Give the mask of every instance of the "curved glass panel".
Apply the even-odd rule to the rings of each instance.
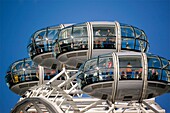
[[[134,31],[132,27],[126,26],[121,26],[121,36],[124,37],[134,37],[135,35],[134,36]]]
[[[119,73],[120,79],[125,79],[129,80],[138,79],[142,79],[142,67],[141,56],[120,56],[119,59]]]
[[[125,24],[120,24],[120,29],[119,29],[115,26],[115,22],[90,22],[90,24],[76,24],[76,25],[69,26],[65,28],[60,31],[58,36],[59,38],[56,42],[54,50],[56,54],[56,56],[63,53],[71,51],[81,50],[85,50],[89,49],[89,53],[91,50],[93,55],[93,49],[114,49],[118,51],[124,50],[133,51],[145,52],[148,50],[149,46],[149,44],[146,36],[143,30],[136,28],[136,27]],[[116,39],[119,35],[120,35],[120,39]],[[120,32],[116,30],[120,30],[121,34],[117,34],[118,33]],[[87,29],[87,25],[88,25],[88,32]],[[118,35],[117,37],[116,34]],[[117,44],[117,49],[116,47]],[[92,26],[92,30],[91,28]],[[89,40],[89,44],[88,42]]]
[[[9,88],[14,85],[13,80],[11,73],[11,71],[7,71],[5,78],[6,83]]]
[[[82,25],[74,25],[66,28],[62,30],[61,31],[59,34],[58,45],[60,48],[60,52],[56,52],[59,53],[68,52],[70,51],[81,50],[85,49],[85,51],[88,47],[88,42],[87,27],[85,24],[80,24]],[[56,51],[58,51],[57,49]]]
[[[7,84],[9,87],[10,88],[14,85],[19,83],[32,81],[38,81],[37,69],[37,65],[30,60],[32,59],[25,59],[17,61],[10,66],[10,71],[8,71],[6,77],[5,76]]]
[[[147,40],[147,38],[144,32],[141,30],[135,27],[127,25],[121,24],[120,24],[121,26],[121,30],[122,44],[121,48],[124,50],[128,50],[139,51],[144,51],[144,52],[148,50],[149,44]]]
[[[17,61],[10,66],[10,70],[9,68],[5,77],[6,82],[9,88],[10,88],[14,85],[20,83],[34,81],[38,81],[39,79],[39,72],[38,65],[34,63],[31,59],[25,59]],[[47,80],[48,80],[54,77],[56,74],[57,73],[56,70],[49,69],[45,68],[44,73],[44,79]]]
[[[113,77],[114,73],[113,60],[113,58],[111,57],[100,57],[99,60],[99,65],[98,63],[99,67],[99,81],[109,81],[114,79],[114,75]]]
[[[114,79],[114,74],[113,61],[113,57],[112,59],[111,55],[107,56],[100,56],[96,58],[91,59],[85,62],[85,63],[81,68],[82,73],[79,76],[78,74],[77,80],[80,86],[80,87],[84,87],[86,85],[94,83],[99,82],[109,81]]]
[[[34,33],[31,38],[28,46],[27,47],[29,54],[31,57],[32,58],[37,55],[48,52],[52,52],[53,46],[53,40],[56,39],[57,39],[57,35],[59,28],[60,27],[51,27],[53,28],[48,28],[40,30]]]
[[[128,55],[126,54],[117,54],[119,59],[115,68],[113,65],[114,63],[113,58],[114,57],[110,54],[101,55],[96,58],[91,59],[86,61],[81,67],[81,69],[82,73],[77,77],[79,83],[81,87],[81,88],[87,85],[92,84],[97,82],[101,82],[110,81],[114,80],[114,69],[119,69],[116,71],[119,71],[119,80],[142,80],[143,76],[143,68],[144,62],[142,59],[142,55],[140,54],[133,54],[129,53]],[[148,81],[152,80],[157,81],[166,82],[170,82],[170,71],[169,66],[170,68],[170,62],[164,58],[156,56],[157,55],[147,54],[148,72]]]
[[[93,48],[96,49],[103,49],[101,48],[106,49],[115,49],[116,38],[115,33],[115,26],[113,25],[105,25],[101,24],[103,25],[97,24],[99,25],[93,25],[93,34],[94,40],[93,44],[94,44]]]
[[[170,82],[170,69],[168,68],[170,64],[169,65],[169,61],[164,58],[161,58],[161,57],[150,54],[147,54],[148,58],[148,80],[158,81],[169,82]]]

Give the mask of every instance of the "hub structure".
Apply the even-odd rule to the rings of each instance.
[[[165,113],[165,110],[160,107],[155,101],[155,97],[162,95],[162,94],[170,92],[170,61],[165,58],[159,56],[148,52],[149,48],[149,44],[148,39],[144,31],[134,26],[120,23],[116,21],[115,22],[103,21],[95,21],[93,22],[88,22],[77,24],[61,24],[61,25],[44,28],[35,32],[31,37],[27,48],[30,58],[24,58],[13,63],[9,68],[5,77],[8,88],[15,93],[21,95],[20,99],[11,111],[11,113]]]

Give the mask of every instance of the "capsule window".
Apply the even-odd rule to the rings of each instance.
[[[133,27],[121,26],[121,33],[122,37],[134,37],[134,32],[132,28]]]
[[[100,81],[104,81],[113,80],[114,78],[114,74],[113,61],[112,57],[102,57],[104,58],[100,57],[99,60],[99,79]]]
[[[46,36],[50,39],[57,39],[57,34],[58,30],[49,30],[48,32],[48,36]]]
[[[156,57],[149,57],[148,60],[148,67],[159,68],[161,68],[161,65],[159,59]]]
[[[93,60],[88,60],[85,64],[84,70],[85,72],[88,71],[96,69],[97,65],[97,59],[91,59]]]
[[[87,27],[81,26],[76,26],[74,27],[73,28],[73,37],[78,37],[87,36]]]
[[[139,38],[141,35],[141,31],[139,29],[135,28],[134,28],[136,36],[136,38]]]
[[[110,49],[114,49],[115,47],[116,38],[115,35],[115,26],[111,25],[102,25],[102,27],[100,26],[94,25],[93,29],[94,41],[94,48],[97,49],[105,48]]]
[[[139,57],[126,57],[128,56],[119,58],[119,69],[120,79],[142,79],[142,69],[141,58]]]
[[[115,36],[115,27],[114,26],[110,26],[104,27],[96,26],[94,27],[93,28],[93,32],[94,36]]]
[[[169,62],[167,60],[163,59],[161,59],[163,68],[166,69],[168,69]]]
[[[71,36],[72,28],[68,28],[63,30],[62,30],[59,35],[59,39],[61,40],[62,39],[71,38]]]

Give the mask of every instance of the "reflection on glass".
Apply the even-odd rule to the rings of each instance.
[[[77,50],[81,50],[85,49],[86,50],[88,46],[88,42],[87,29],[86,25],[82,24],[84,25],[71,26],[62,30],[59,34],[59,40],[57,41],[59,45],[61,53],[64,52],[74,51]]]
[[[37,55],[48,52],[52,52],[53,43],[53,39],[57,39],[57,35],[58,31],[59,28],[55,27],[57,28],[49,28],[43,29],[38,31],[33,34],[30,40],[32,41],[28,43],[30,44],[27,47],[29,54],[31,57],[32,58]]]
[[[9,88],[10,88],[14,85],[20,83],[26,82],[37,81],[39,80],[39,72],[38,65],[31,61],[31,59],[22,59],[24,60],[20,60],[14,63],[10,66],[10,70],[9,68],[5,77],[6,82]],[[49,80],[54,77],[57,73],[56,70],[50,69],[45,68],[44,73],[44,78],[45,80]]]
[[[134,37],[134,32],[132,28],[132,27],[125,26],[121,26],[121,35],[124,37]]]
[[[14,85],[22,82],[29,81],[38,81],[37,70],[37,65],[34,63],[29,59],[23,59],[25,60],[20,60],[14,63],[10,66],[10,70],[7,73],[6,78],[5,76],[7,84],[9,87],[10,88]]]
[[[114,79],[114,75],[113,60],[111,56],[105,56],[107,57],[102,57],[96,58],[89,60],[85,63],[83,67],[81,67],[81,68],[83,72],[78,77],[78,82],[81,87],[84,87],[86,85],[98,82],[110,81]]]
[[[121,48],[127,50],[143,51],[147,51],[148,49],[148,44],[147,39],[145,33],[141,30],[139,30],[139,29],[132,26],[125,25],[121,24],[121,30],[122,44]]]
[[[163,58],[158,57],[160,56],[156,56],[151,54],[147,54],[148,58],[148,80],[161,81],[166,82],[170,82],[170,69],[167,67],[169,67],[169,63],[168,60],[167,60]]]

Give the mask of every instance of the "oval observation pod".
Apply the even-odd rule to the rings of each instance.
[[[22,59],[17,61],[10,65],[6,75],[5,78],[7,85],[14,93],[21,95],[31,87],[36,86],[34,85],[38,85],[39,78],[38,77],[38,65],[37,65],[33,62],[32,62],[30,58],[24,58],[26,59]]]
[[[60,24],[62,25],[58,26],[49,27],[36,31],[31,37],[29,41],[29,43],[27,47],[28,52],[31,59],[36,63],[42,66],[50,68],[55,69],[57,68],[57,64],[59,63],[54,56],[53,51],[52,53],[54,40],[57,40],[58,38],[57,34],[60,29],[66,27],[64,26],[68,26],[71,24]]]
[[[19,60],[15,62],[8,67],[7,73],[5,77],[6,83],[10,90],[11,90],[15,93],[21,95],[23,95],[27,90],[36,85],[38,85],[40,76],[38,65],[35,63],[29,58],[24,58],[26,59]],[[58,73],[57,71],[53,69],[45,68],[44,71],[43,77],[41,77],[43,80],[45,84],[47,82],[52,78]],[[59,81],[55,84],[53,85],[57,85],[62,80],[56,80]],[[61,79],[60,77],[59,79]]]
[[[90,59],[85,62],[80,68],[81,73],[77,78],[78,83],[81,89],[86,93],[91,96],[96,97],[102,99],[109,100],[113,102],[118,101],[142,101],[143,99],[147,99],[155,97],[168,92],[170,89],[170,62],[164,58],[155,55],[143,53],[135,52],[114,52],[110,54],[101,55],[95,58]]]
[[[71,68],[79,68],[82,63],[87,60],[102,54],[111,53],[109,52],[131,51],[144,52],[148,51],[149,45],[147,38],[144,32],[144,31],[132,26],[124,24],[121,24],[117,22],[107,22],[103,21],[99,22],[89,22],[78,24],[72,25],[65,28],[58,32],[58,39],[55,43],[54,45],[54,49],[55,55],[58,61],[67,66]]]

